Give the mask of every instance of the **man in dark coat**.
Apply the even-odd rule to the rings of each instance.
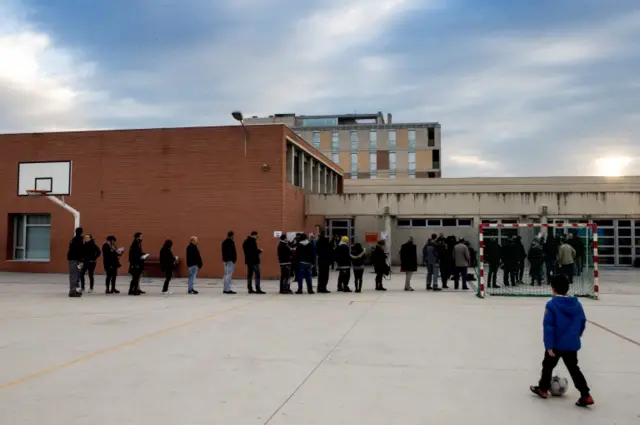
[[[501,251],[501,258],[504,269],[504,279],[503,284],[505,287],[517,285],[518,275],[518,255],[517,248],[513,240],[507,239],[503,244]]]
[[[384,276],[389,275],[390,271],[387,262],[387,254],[384,249],[385,244],[385,240],[378,241],[371,254],[372,263],[373,263],[375,275],[375,283],[376,285],[375,290],[386,291],[386,288],[383,287],[382,281]]]
[[[230,230],[227,234],[227,238],[222,243],[222,257],[224,268],[223,293],[232,295],[237,293],[232,290],[232,277],[235,270],[235,264],[237,261],[237,253],[234,238],[234,232]]]
[[[81,270],[83,266],[82,262],[84,257],[84,248],[83,229],[79,227],[75,231],[75,235],[70,242],[68,250],[67,257],[69,268],[69,297],[81,297],[83,293],[79,290],[78,286]]]
[[[557,268],[558,244],[556,239],[553,234],[549,233],[547,237],[545,242],[543,242],[543,251],[547,277],[547,283],[551,282],[551,278],[556,274]],[[551,229],[548,230],[551,232]]]
[[[534,286],[537,280],[539,286],[543,285],[542,284],[542,267],[544,260],[544,256],[542,248],[540,245],[539,241],[535,240],[532,245],[530,249],[528,254],[528,258],[530,265],[530,273],[532,281],[530,285]]]
[[[135,235],[129,251],[129,272],[132,277],[130,284],[128,295],[136,296],[146,293],[140,289],[140,279],[144,269],[146,259],[148,255],[143,252],[141,244],[142,244],[142,233],[138,232]]]
[[[116,237],[112,235],[107,237],[105,242],[102,247],[103,266],[105,271],[106,279],[106,294],[118,294],[121,292],[116,289],[116,283],[117,271],[121,266],[120,262],[121,250],[118,250],[115,244],[116,242]]]
[[[97,263],[97,260],[101,254],[100,248],[96,244],[91,234],[87,234],[84,239],[83,253],[83,267],[81,271],[80,282],[81,280],[81,291],[85,291],[85,275],[88,274],[89,278],[89,292],[93,292],[94,284],[94,274]]]
[[[330,293],[327,287],[329,279],[330,269],[333,262],[334,251],[332,243],[326,235],[326,234],[323,228],[316,243],[316,251],[318,263],[318,276],[317,291],[320,293]]]
[[[498,288],[497,281],[497,276],[499,269],[501,261],[501,248],[498,242],[492,239],[488,239],[485,244],[485,261],[489,264],[489,268],[487,280],[487,287],[492,288]]]
[[[243,250],[245,258],[245,263],[247,267],[247,286],[249,294],[265,294],[265,292],[261,290],[260,281],[260,256],[263,250],[258,247],[257,240],[259,236],[257,231],[252,231],[251,233],[243,243]],[[252,283],[254,274],[255,276],[255,292]]]
[[[291,268],[292,254],[292,247],[287,239],[286,235],[282,234],[277,248],[277,252],[280,269],[280,285],[279,294],[291,294],[293,293],[290,288]]]
[[[187,266],[189,270],[188,287],[188,294],[196,295],[198,292],[195,288],[196,278],[199,271],[203,267],[203,263],[201,255],[199,251],[198,244],[198,238],[195,236],[191,236],[189,244],[186,251],[186,260]]]
[[[417,247],[414,242],[413,237],[409,237],[408,241],[401,246],[400,252],[401,268],[405,273],[405,284],[404,291],[414,291],[410,284],[412,275],[417,271],[418,262],[417,255]]]

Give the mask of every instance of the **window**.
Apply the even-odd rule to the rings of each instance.
[[[411,227],[411,220],[409,219],[398,219],[397,222],[397,226],[400,227]]]
[[[435,178],[435,172],[428,172],[428,178]]]
[[[312,127],[331,126],[338,126],[338,118],[308,118],[302,120],[302,126]]]
[[[409,177],[411,177],[415,178],[416,168],[416,153],[411,151],[408,155],[409,171]]]
[[[396,152],[389,152],[389,169],[391,173],[393,170],[394,174],[396,170]]]
[[[358,135],[357,131],[351,131],[351,151],[353,152],[357,152],[358,150]]]
[[[390,130],[388,134],[388,149],[391,151],[395,151],[396,147],[396,131],[394,130]]]
[[[456,227],[457,223],[457,220],[455,219],[444,219],[443,222],[443,226],[446,227]]]
[[[333,152],[331,156],[333,162],[337,164],[339,164],[339,156],[337,152]]]
[[[300,164],[301,158],[301,153],[300,151],[296,149],[294,155],[294,165],[293,163],[294,171],[294,179],[293,184],[298,187],[302,187],[301,178],[301,168]]]
[[[370,150],[370,152],[375,152],[377,149],[377,131],[375,130],[371,130],[369,134]]]
[[[50,215],[46,214],[41,214],[37,215],[13,215],[11,222],[13,226],[13,260],[25,260],[46,261],[50,260],[50,241],[51,219]]]
[[[397,219],[397,227],[409,227],[413,228],[428,227],[453,227],[460,226],[467,227],[472,225],[472,219],[447,219],[449,218],[439,219],[406,218],[408,219]]]
[[[442,225],[442,220],[438,219],[432,219],[428,220],[428,226],[431,227],[441,227]]]
[[[427,130],[428,134],[428,146],[435,146],[435,128],[431,127],[430,126]]]
[[[375,153],[370,153],[370,167],[371,175],[374,176],[376,175],[377,167],[377,154]]]
[[[412,221],[411,227],[427,227],[427,220],[423,219],[414,219],[410,220]]]
[[[409,130],[408,133],[408,143],[409,151],[411,154],[411,152],[415,153],[416,147],[416,130]]]
[[[457,222],[457,226],[460,227],[468,227],[472,226],[472,220],[470,219],[458,219]]]
[[[501,245],[508,239],[518,235],[518,228],[511,227],[507,228],[504,227],[500,228],[485,228],[483,232],[485,239],[492,239],[497,241]],[[518,222],[517,219],[501,219],[496,220],[482,220],[482,224],[514,224]]]
[[[352,179],[354,175],[357,175],[358,169],[358,157],[357,153],[353,153],[352,151],[351,156],[351,169],[350,167],[352,177]]]
[[[317,150],[320,146],[320,132],[313,132],[312,135],[312,144]]]
[[[337,131],[333,131],[332,134],[332,152],[337,152],[339,149],[339,132]]]

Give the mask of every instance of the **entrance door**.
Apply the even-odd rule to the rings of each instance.
[[[326,229],[329,236],[337,235],[341,237],[346,235],[349,239],[351,245],[355,242],[354,218],[345,218],[343,219],[326,219]]]

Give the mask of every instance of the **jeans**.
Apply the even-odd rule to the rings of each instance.
[[[84,262],[83,267],[80,275],[81,287],[84,291],[85,287],[85,274],[87,274],[88,272],[90,284],[90,289],[93,290],[94,284],[94,272],[96,267],[96,263],[94,262]]]
[[[189,267],[188,290],[191,293],[194,289],[195,284],[197,275],[199,268],[198,266],[193,266]]]
[[[255,283],[256,291],[259,292],[261,291],[260,280],[260,264],[248,264],[247,267],[247,286],[249,293],[254,292],[252,283],[254,274],[255,276]]]
[[[165,275],[165,280],[163,285],[162,292],[168,292],[169,288],[169,285],[172,278],[173,273],[172,269],[171,269],[164,271]]]
[[[226,292],[232,291],[232,276],[235,270],[235,263],[228,261],[229,262],[224,262],[224,272],[223,287],[223,291]]]
[[[298,292],[302,292],[303,280],[306,282],[307,288],[308,293],[313,293],[312,278],[312,272],[311,274],[312,265],[305,263],[300,263],[299,272],[298,288]]]
[[[356,292],[360,292],[362,289],[363,277],[364,269],[362,268],[355,268],[355,266],[353,270],[354,278],[354,283]]]
[[[427,279],[426,277],[427,288],[438,288],[438,284],[439,264],[437,263],[433,264],[427,264]]]
[[[542,372],[538,387],[539,386],[540,390],[545,392],[549,390],[552,378],[553,370],[559,361],[561,359],[562,359],[573,381],[575,387],[580,393],[582,397],[588,395],[590,390],[588,386],[587,382],[578,365],[578,361],[577,352],[561,352],[554,349],[555,357],[551,356],[545,351],[544,359],[542,363]]]
[[[69,261],[69,293],[71,294],[76,293],[81,272],[78,267],[80,263],[77,261]]]
[[[468,289],[467,282],[467,277],[468,267],[460,267],[456,266],[455,269],[454,288],[458,290],[459,284],[459,280],[461,276],[462,278],[462,288],[464,289]]]

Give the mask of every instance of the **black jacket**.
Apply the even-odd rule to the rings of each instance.
[[[170,247],[165,247],[163,246],[160,251],[159,262],[160,260],[160,268],[162,272],[167,272],[173,269],[175,261],[175,257]]]
[[[533,245],[530,249],[528,255],[528,257],[530,264],[542,264],[544,259],[544,256],[542,248],[538,245]]]
[[[203,266],[203,262],[198,248],[194,243],[190,243],[186,250],[186,257],[187,267],[197,266],[200,270]]]
[[[278,257],[278,261],[280,265],[291,265],[292,259],[292,249],[290,246],[288,241],[283,241],[281,240],[278,245],[277,252]]]
[[[103,264],[105,269],[116,269],[121,267],[118,254],[115,247],[105,242],[102,247],[102,252]]]
[[[400,251],[401,267],[403,271],[408,272],[413,272],[417,271],[418,262],[417,253],[417,247],[413,242],[409,241],[402,245]]]
[[[255,265],[260,264],[260,254],[261,252],[257,245],[257,240],[253,237],[249,236],[243,243],[243,250],[245,258],[245,265]]]
[[[84,242],[82,236],[75,236],[70,242],[68,251],[67,256],[67,261],[75,261],[82,262],[84,259]]]
[[[496,242],[491,240],[486,242],[485,247],[485,261],[491,265],[495,267],[499,266],[501,259],[501,246]]]
[[[585,246],[581,239],[578,237],[574,237],[568,240],[569,245],[575,249],[576,253],[576,258],[580,258],[584,257],[585,251]]]
[[[101,250],[96,244],[94,240],[90,240],[90,241],[84,244],[83,251],[83,262],[91,262],[95,263],[101,254]]]
[[[360,246],[361,247],[356,247],[354,246],[351,250],[350,254],[351,256],[351,262],[353,266],[354,269],[360,269],[364,268],[365,254],[365,250]]]
[[[234,240],[230,238],[226,238],[222,243],[222,262],[231,262],[235,264],[237,260],[237,253]]]
[[[325,236],[320,236],[316,243],[316,250],[318,262],[323,263],[329,264],[333,261],[334,255],[334,248],[332,242]]]
[[[139,272],[141,273],[144,268],[145,262],[142,258],[144,254],[143,249],[142,251],[141,243],[134,240],[131,246],[128,254],[129,258],[129,268],[130,274],[133,270],[133,272]]]
[[[315,250],[312,243],[308,240],[304,240],[297,244],[296,255],[299,263],[303,263],[311,265],[315,265]]]
[[[371,256],[374,268],[375,274],[388,274],[389,270],[388,266],[386,261],[387,255],[384,250],[379,244],[373,250]]]
[[[338,269],[351,269],[351,262],[350,249],[348,244],[341,242],[336,249],[334,255],[336,264]]]
[[[517,264],[520,259],[520,255],[518,252],[517,246],[513,242],[505,241],[501,248],[501,258],[504,265],[506,269],[512,269],[517,266]]]

